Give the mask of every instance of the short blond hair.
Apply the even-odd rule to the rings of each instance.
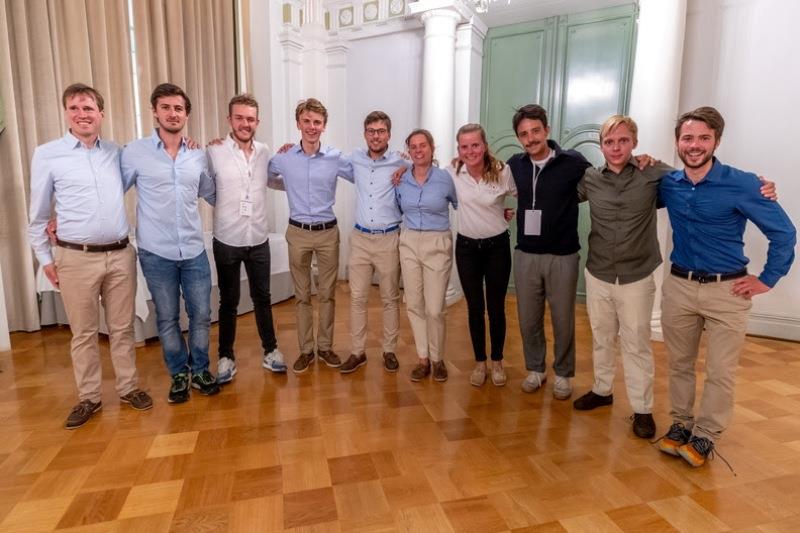
[[[625,125],[631,133],[634,141],[638,141],[638,127],[635,121],[629,116],[616,114],[610,117],[605,121],[600,130],[599,138],[601,143],[605,137],[620,125]]]
[[[229,118],[232,114],[232,110],[234,105],[242,105],[255,108],[258,116],[259,105],[257,101],[252,94],[248,93],[242,93],[235,96],[230,100],[229,105]]]
[[[323,116],[324,124],[327,124],[328,116],[328,112],[324,105],[318,100],[314,98],[308,98],[310,99],[303,100],[299,102],[296,108],[295,115],[296,121],[299,121],[300,115],[304,112],[315,112],[320,114]]]

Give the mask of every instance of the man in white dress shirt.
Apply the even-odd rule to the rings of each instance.
[[[277,345],[271,307],[270,282],[271,258],[268,238],[269,228],[267,217],[267,172],[271,151],[266,145],[254,139],[259,120],[259,106],[253,95],[241,94],[230,99],[228,121],[232,130],[221,144],[209,146],[207,154],[210,168],[216,180],[216,203],[214,211],[213,250],[218,279],[220,301],[219,318],[219,344],[218,383],[229,383],[236,373],[234,346],[238,305],[240,297],[240,275],[242,262],[246,269],[257,326],[264,354],[263,367],[273,372],[287,372],[284,357]]]

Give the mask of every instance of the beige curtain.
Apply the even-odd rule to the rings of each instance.
[[[170,82],[184,88],[192,103],[192,110],[188,123],[188,135],[203,143],[227,133],[227,103],[236,91],[235,72],[236,65],[234,31],[234,0],[137,0],[134,5],[136,59],[139,78],[139,97],[142,113],[142,131],[149,136],[153,126],[149,97],[154,87],[161,83]],[[212,209],[201,201],[201,213],[205,228],[210,230]]]
[[[103,136],[124,142],[134,136],[127,13],[125,0],[0,0],[0,77],[3,81],[1,89],[7,115],[7,128],[0,138],[0,194],[3,208],[0,212],[0,256],[9,326],[10,330],[36,330],[39,326],[33,256],[26,239],[30,160],[35,146],[61,136],[64,131],[63,114],[60,97],[64,87],[78,81],[94,86],[106,97],[106,118]]]

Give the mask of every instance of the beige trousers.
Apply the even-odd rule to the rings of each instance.
[[[587,310],[590,318],[593,342],[593,355],[594,377],[593,392],[605,396],[612,393],[616,364],[616,345],[618,337],[629,401],[634,413],[645,414],[652,413],[653,403],[654,362],[651,344],[651,329],[650,324],[655,292],[655,283],[652,274],[641,280],[629,284],[609,283],[596,278],[586,269]]]
[[[669,355],[671,414],[675,422],[681,422],[696,435],[716,441],[729,424],[733,413],[736,370],[744,340],[751,301],[731,294],[733,280],[704,284],[667,275],[663,284],[662,313],[662,325],[666,347]],[[705,361],[706,375],[697,416],[694,412],[696,381],[696,366],[701,335],[705,326],[707,337],[707,349]]]
[[[313,308],[311,302],[311,262],[315,252],[317,257],[319,315],[316,342],[316,349],[326,351],[333,349],[333,330],[335,315],[335,288],[338,275],[339,255],[339,227],[316,231],[304,230],[289,224],[286,232],[291,276],[293,280],[296,303],[297,330],[300,353],[312,353],[315,348],[313,329]]]
[[[399,251],[407,311],[419,358],[429,358],[435,362],[441,360],[444,354],[446,335],[445,323],[446,311],[445,297],[452,268],[453,245],[451,231],[419,231],[403,229],[400,238]]]
[[[87,252],[56,247],[54,253],[62,299],[72,332],[71,353],[74,373],[80,400],[101,401],[102,369],[98,340],[99,318],[99,301],[102,297],[110,345],[110,355],[116,378],[116,391],[119,396],[123,396],[137,388],[138,379],[135,360],[134,317],[136,285],[136,254],[133,246],[129,245],[123,249],[110,252]]]
[[[348,264],[349,283],[351,292],[351,334],[352,342],[351,353],[358,355],[365,352],[367,329],[367,303],[374,272],[377,273],[383,309],[383,351],[395,353],[399,328],[399,279],[400,273],[399,250],[400,231],[384,234],[369,234],[353,229],[350,239],[350,252]]]

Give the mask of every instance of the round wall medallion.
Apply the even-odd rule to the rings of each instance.
[[[389,6],[389,10],[391,15],[398,15],[402,13],[405,7],[404,0],[391,0]]]
[[[373,3],[364,5],[364,16],[365,20],[372,21],[376,19],[378,15],[378,9],[377,4]]]

